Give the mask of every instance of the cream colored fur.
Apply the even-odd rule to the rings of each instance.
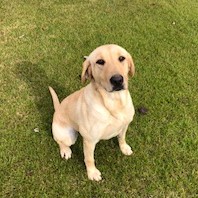
[[[104,45],[97,48],[87,57],[83,64],[82,76],[81,77],[83,83],[87,79],[91,80],[89,84],[80,90],[75,92],[67,97],[60,103],[54,90],[50,87],[49,87],[53,100],[55,112],[53,118],[52,129],[54,140],[59,144],[61,156],[66,159],[71,158],[72,151],[71,151],[70,146],[74,144],[77,138],[78,132],[80,133],[83,138],[84,158],[88,176],[89,179],[98,181],[102,179],[100,171],[96,168],[94,160],[94,152],[96,144],[101,140],[105,140],[117,136],[120,148],[123,154],[127,155],[131,155],[132,153],[131,147],[127,144],[125,138],[127,129],[129,124],[132,120],[135,112],[130,94],[128,90],[128,75],[134,75],[135,70],[132,58],[128,52],[120,46],[111,44],[112,45]],[[116,92],[110,80],[114,75],[119,75],[123,77],[123,89]],[[103,65],[96,61],[101,60],[105,62]],[[124,60],[120,61],[120,57],[124,57]]]

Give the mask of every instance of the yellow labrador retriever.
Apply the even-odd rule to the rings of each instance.
[[[70,95],[60,103],[55,91],[50,87],[49,87],[52,97],[55,111],[53,119],[52,130],[55,141],[59,144],[61,157],[67,159],[71,158],[71,151],[70,146],[74,144],[77,138],[78,131],[83,138],[84,160],[86,167],[89,180],[101,180],[101,172],[96,168],[94,160],[94,152],[96,144],[101,140],[109,139],[118,135],[119,146],[123,154],[127,155],[131,155],[132,153],[131,147],[127,144],[125,138],[127,129],[129,124],[132,120],[135,112],[130,94],[128,90],[128,75],[134,75],[135,70],[133,61],[129,53],[124,49],[117,45],[112,44],[108,45],[104,45],[97,48],[87,57],[83,64],[81,79],[83,83],[86,79],[90,79],[90,84]]]

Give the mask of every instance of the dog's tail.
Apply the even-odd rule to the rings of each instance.
[[[49,90],[51,94],[52,98],[55,111],[57,110],[60,105],[60,103],[58,97],[56,93],[53,89],[53,88],[49,86]]]

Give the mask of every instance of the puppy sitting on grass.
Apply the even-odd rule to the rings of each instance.
[[[128,90],[128,75],[134,75],[135,70],[133,61],[129,53],[124,49],[117,45],[112,44],[108,45],[104,45],[97,48],[87,57],[83,64],[81,79],[83,83],[86,79],[90,79],[90,83],[85,87],[68,96],[60,103],[55,91],[50,87],[49,87],[52,97],[55,111],[52,126],[52,131],[54,139],[59,145],[62,158],[69,159],[72,153],[70,146],[74,144],[77,138],[78,131],[83,138],[84,161],[86,166],[88,177],[89,179],[98,181],[102,179],[100,171],[96,168],[94,160],[94,152],[96,144],[101,140],[105,140],[117,136],[118,138],[119,146],[123,154],[127,155],[131,155],[132,153],[131,147],[127,144],[125,138],[127,129],[129,124],[133,119],[134,113],[135,113],[134,108],[130,94]]]

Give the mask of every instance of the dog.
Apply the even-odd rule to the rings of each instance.
[[[54,113],[52,125],[52,131],[54,140],[59,144],[61,157],[67,159],[71,158],[72,151],[71,151],[70,146],[74,144],[77,138],[79,132],[83,139],[84,162],[85,162],[88,178],[92,180],[98,181],[102,179],[100,171],[96,168],[94,160],[94,152],[96,144],[101,140],[106,140],[116,136],[118,137],[119,146],[123,154],[128,155],[132,155],[132,149],[126,142],[125,138],[127,129],[129,124],[133,119],[135,112],[131,97],[128,88],[128,77],[134,75],[135,69],[132,57],[124,48],[114,44],[110,44],[106,45],[103,45],[97,48],[88,55],[83,63],[81,78],[82,84],[87,80],[91,81],[88,85],[68,96],[60,103],[56,93],[50,86],[49,89],[51,94],[55,111]]]

